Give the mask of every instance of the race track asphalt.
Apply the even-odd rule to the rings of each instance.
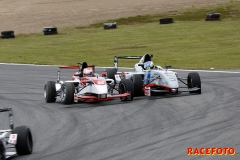
[[[81,103],[69,105],[62,105],[58,99],[56,103],[46,103],[43,97],[43,91],[44,83],[49,80],[56,81],[57,73],[57,66],[8,65],[0,63],[0,107],[13,108],[15,126],[27,125],[32,129],[34,144],[34,149],[32,155],[20,156],[11,159],[24,160],[136,160],[191,160],[193,159],[236,160],[240,159],[239,148],[240,150],[240,82],[240,71],[232,71],[236,73],[220,72],[205,72],[199,71],[202,83],[202,95],[192,95],[188,93],[184,93],[176,96],[171,96],[135,97],[133,101],[129,102],[122,102],[118,99],[111,100],[106,102],[96,103]],[[199,155],[191,156],[187,155],[187,148],[214,148],[233,148],[237,151],[234,156],[226,155],[217,155],[205,156]],[[71,78],[74,71],[68,71],[61,74],[61,77],[66,80]],[[177,71],[180,77],[186,77],[189,71]],[[6,122],[8,119],[3,119],[0,114],[1,123]]]

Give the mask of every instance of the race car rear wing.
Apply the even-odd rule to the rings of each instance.
[[[143,57],[141,56],[115,56],[114,59],[114,68],[117,69],[118,69],[118,59],[140,59]]]
[[[80,65],[75,66],[58,66],[57,78],[57,82],[60,82],[60,70],[63,69],[78,69],[78,71],[80,71],[82,63],[76,63]],[[95,71],[95,65],[89,65],[86,67],[91,67],[94,73]]]
[[[14,128],[13,115],[12,108],[2,108],[4,109],[0,109],[0,112],[9,112],[9,125],[11,130],[15,129]]]
[[[117,69],[118,69],[118,59],[142,59],[139,61],[144,61],[144,59],[146,56],[150,56],[152,58],[153,56],[152,54],[151,56],[148,54],[143,55],[145,56],[115,56],[114,59],[114,68]]]

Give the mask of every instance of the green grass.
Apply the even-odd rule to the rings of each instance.
[[[99,22],[88,26],[75,26],[62,28],[58,28],[59,35],[44,36],[43,33],[29,34],[17,34],[15,39],[0,39],[0,62],[40,64],[65,65],[73,65],[79,62],[85,61],[96,66],[113,66],[113,58],[116,54],[117,56],[136,55],[140,56],[146,53],[154,55],[153,62],[164,67],[167,64],[171,64],[173,68],[196,69],[208,69],[212,67],[216,69],[240,69],[240,31],[239,27],[240,21],[240,1],[232,1],[226,3],[200,8],[194,7],[182,10],[169,12],[156,15],[149,15],[124,18],[108,21],[116,21],[118,29],[106,30],[103,29],[103,22]],[[205,21],[206,13],[217,12],[221,13],[221,21]],[[159,18],[173,17],[175,24],[159,25]],[[132,67],[138,60],[120,60],[120,66]]]

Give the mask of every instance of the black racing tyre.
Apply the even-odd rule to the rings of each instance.
[[[121,94],[125,93],[130,92],[131,96],[130,94],[130,97],[123,97],[119,98],[123,101],[127,101],[128,100],[132,101],[134,97],[134,86],[133,82],[129,79],[122,79],[119,84],[119,93]]]
[[[4,39],[11,38],[15,38],[15,35],[2,35],[1,38]]]
[[[3,144],[1,140],[0,143],[0,160],[6,160],[5,153],[5,149]]]
[[[43,27],[43,32],[57,32],[57,27]]]
[[[174,23],[173,18],[162,18],[158,21],[160,21],[160,24],[169,24]]]
[[[20,127],[16,127],[13,131],[13,134],[17,134],[17,139],[16,150],[19,155],[22,155],[31,154],[33,149],[33,143],[31,130],[26,126],[18,126]]]
[[[134,90],[134,96],[140,96],[144,95],[144,92],[142,91],[143,85],[142,76],[139,74],[134,74],[131,78],[132,82],[133,80]]]
[[[57,31],[53,31],[51,32],[44,32],[44,35],[54,35],[59,33]]]
[[[198,73],[196,72],[192,72],[188,74],[187,83],[188,84],[188,88],[193,88],[195,87],[200,88],[200,90],[194,91],[190,91],[190,93],[196,93],[201,94],[201,83],[200,77]]]
[[[115,81],[115,75],[117,72],[118,71],[114,68],[107,68],[106,70],[107,74],[107,78],[112,79]]]
[[[206,15],[206,19],[204,20],[209,21],[220,20],[220,13],[209,13],[207,14]]]
[[[72,104],[74,101],[74,97],[75,87],[73,83],[64,83],[61,88],[60,95],[61,102],[64,104]]]
[[[57,27],[43,27],[44,36],[45,35],[51,35],[58,34]]]
[[[44,90],[44,96],[45,100],[47,103],[51,103],[56,101],[56,85],[55,87],[56,82],[54,81],[48,81],[45,83]]]
[[[14,31],[10,30],[11,31],[3,31],[2,30],[1,35],[4,36],[14,35]]]

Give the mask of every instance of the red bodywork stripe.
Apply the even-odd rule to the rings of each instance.
[[[64,69],[77,69],[81,67],[79,66],[59,66],[59,68]],[[96,67],[93,65],[88,65],[88,67]]]
[[[130,96],[130,93],[123,93],[125,94],[120,94],[112,95],[106,98],[99,98],[95,96],[86,96],[80,95],[82,96],[76,96],[79,98],[84,99],[88,100],[86,99],[94,99],[100,101],[106,101],[112,98],[117,98]]]
[[[153,84],[151,83],[143,85],[143,90],[145,86],[146,87],[156,87],[156,86],[164,88],[167,92],[168,91],[172,89],[178,89],[176,88],[171,88],[166,86]]]

